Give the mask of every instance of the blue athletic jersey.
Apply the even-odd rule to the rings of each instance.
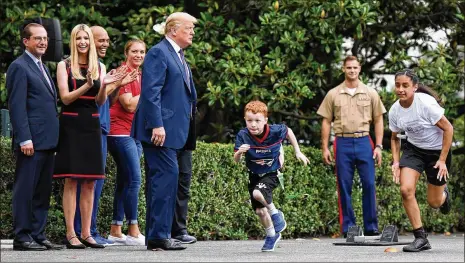
[[[108,96],[108,97],[104,104],[100,106],[99,107],[99,111],[100,117],[99,117],[101,129],[103,134],[106,135],[109,133],[110,129],[110,115],[109,111],[110,105],[110,96]]]
[[[109,133],[110,129],[110,111],[109,113],[110,105],[110,96],[108,96],[104,104],[98,107],[99,109],[99,115],[100,113],[99,119],[102,132],[102,134],[106,135]],[[104,62],[99,58],[99,62],[102,63]]]
[[[238,151],[239,147],[244,144],[250,144],[250,149],[245,154],[246,166],[252,173],[262,174],[278,170],[282,165],[279,161],[280,151],[282,146],[282,142],[287,136],[288,129],[286,125],[280,124],[269,125],[267,124],[264,129],[264,135],[261,139],[249,133],[248,128],[242,128],[236,136],[234,151]]]

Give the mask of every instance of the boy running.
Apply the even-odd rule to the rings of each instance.
[[[282,149],[282,141],[288,138],[295,151],[296,157],[306,165],[310,162],[307,157],[301,153],[297,140],[292,130],[283,124],[278,124],[268,125],[268,111],[267,107],[263,102],[257,101],[251,101],[245,107],[244,112],[246,124],[246,128],[242,129],[237,135],[234,150],[235,151],[234,158],[235,162],[239,162],[243,154],[245,154],[245,162],[249,172],[249,181],[248,188],[251,200],[252,207],[257,215],[266,232],[265,243],[262,248],[263,252],[273,251],[277,243],[281,238],[281,232],[285,229],[287,225],[282,212],[277,210],[272,200],[272,190],[279,184],[278,173],[284,162],[284,155]]]

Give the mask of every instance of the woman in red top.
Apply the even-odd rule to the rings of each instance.
[[[130,136],[133,117],[139,100],[141,89],[141,80],[140,75],[136,80],[120,88],[118,100],[110,109],[110,114],[111,128],[107,138],[108,142],[108,148],[117,165],[117,170],[116,183],[113,206],[113,219],[110,232],[109,239],[119,244],[132,245],[145,245],[145,238],[140,232],[138,225],[138,197],[141,184],[141,174],[140,159],[142,151],[141,143]],[[125,46],[125,51],[126,61],[122,64],[128,66],[128,71],[138,71],[144,59],[146,51],[146,46],[144,42],[140,40],[129,40]],[[122,227],[125,215],[128,225],[128,234],[127,236],[122,233]]]

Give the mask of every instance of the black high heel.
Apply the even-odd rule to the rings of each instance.
[[[87,247],[94,248],[105,248],[105,246],[97,243],[91,243],[86,240],[93,237],[91,236],[89,236],[83,239],[81,238],[78,239]]]
[[[66,244],[65,243],[67,249],[85,249],[86,247],[85,245],[81,243],[81,244],[74,245],[69,241],[75,238],[77,238],[77,236],[72,236],[72,237],[66,240],[67,241]]]

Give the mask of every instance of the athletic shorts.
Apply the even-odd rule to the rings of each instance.
[[[273,202],[272,196],[272,192],[275,187],[279,185],[278,172],[274,171],[266,174],[262,176],[249,172],[249,181],[248,188],[250,196],[252,207],[254,211],[258,208],[263,208],[264,206],[263,204],[253,198],[253,190],[259,190],[262,194],[267,203],[269,204]]]
[[[419,148],[408,142],[404,144],[402,156],[399,163],[399,167],[407,167],[417,171],[421,174],[425,172],[428,182],[433,185],[441,186],[447,183],[443,177],[441,181],[437,180],[437,176],[439,169],[435,168],[434,167],[440,156],[441,150],[427,150]],[[446,159],[446,167],[450,173],[451,161],[451,153],[450,150]]]

